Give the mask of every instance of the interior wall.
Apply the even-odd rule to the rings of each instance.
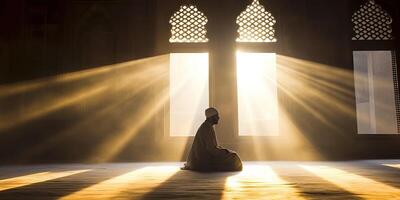
[[[155,150],[151,155],[137,153],[143,148],[155,143],[154,128],[146,123],[141,122],[140,126],[134,126],[144,113],[143,108],[149,108],[146,103],[154,102],[160,94],[154,92],[164,88],[163,78],[166,76],[163,68],[168,62],[168,58],[153,54],[154,23],[153,16],[154,2],[147,0],[75,1],[52,1],[11,0],[2,2],[0,38],[1,52],[1,59],[0,100],[0,137],[1,163],[95,162],[104,162],[116,160],[149,160],[156,151],[156,146],[152,145]],[[132,138],[116,142],[115,139],[126,133],[142,132],[134,136],[137,140],[132,144]],[[111,141],[123,144],[113,152],[103,152]]]
[[[169,138],[165,131],[165,121],[168,85],[168,54],[172,52],[210,52],[211,105],[218,107],[221,113],[222,123],[216,128],[221,144],[238,151],[244,160],[268,159],[285,160],[386,158],[399,158],[399,136],[357,136],[353,74],[351,16],[363,1],[338,0],[334,1],[303,0],[294,2],[289,0],[263,0],[259,1],[277,18],[276,33],[279,42],[269,45],[237,45],[235,41],[237,34],[236,18],[250,1],[224,0],[214,1],[208,0],[194,1],[200,10],[205,13],[209,21],[207,26],[210,43],[203,45],[177,45],[168,43],[170,33],[169,18],[179,7],[181,1],[166,0],[54,1],[7,0],[0,16],[2,31],[0,37],[1,53],[9,58],[1,61],[0,109],[0,163],[73,162],[140,161],[178,160],[185,159],[192,138],[180,139]],[[259,52],[274,52],[278,54],[278,78],[283,86],[278,91],[279,101],[284,113],[281,125],[282,137],[256,139],[237,137],[237,99],[235,67],[236,48]],[[399,39],[399,3],[394,0],[377,1],[394,16],[394,35]],[[395,48],[399,48],[399,40],[395,41]]]

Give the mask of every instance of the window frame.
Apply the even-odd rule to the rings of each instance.
[[[193,43],[183,42],[170,42],[169,40],[171,36],[171,30],[172,26],[169,22],[169,17],[164,26],[168,30],[164,33],[168,33],[165,41],[161,42],[167,46],[165,50],[168,55],[176,53],[208,53],[209,89],[209,105],[212,106],[212,70],[210,66],[210,42],[211,40],[209,36],[208,23],[205,26],[207,31],[206,36],[209,40],[206,42]],[[162,141],[173,144],[180,143],[187,143],[189,146],[194,139],[194,136],[172,136],[170,132],[170,96],[167,101],[164,103],[161,115],[157,117],[162,121],[163,127],[157,130],[162,133]],[[180,4],[173,8],[173,11],[170,16],[174,15],[179,10],[181,6],[186,5],[184,4]],[[196,4],[186,4],[187,5],[195,5],[207,18],[207,13],[203,11],[204,9],[200,6]],[[170,91],[169,79],[166,84],[168,95]]]
[[[274,14],[270,7],[266,8],[266,12],[269,12],[274,18],[276,22],[273,26],[274,30],[274,36],[277,41],[271,42],[237,42],[235,37],[235,46],[236,52],[255,53],[276,53],[276,60],[278,60],[279,51],[282,46],[282,41],[279,37],[279,34],[282,30],[279,16]],[[278,135],[240,135],[239,130],[239,120],[238,87],[238,82],[237,77],[234,86],[236,90],[236,107],[235,105],[236,113],[235,119],[236,121],[236,128],[235,139],[242,143],[253,143],[255,138],[263,142],[267,141],[284,140],[289,139],[287,134],[281,131],[281,122],[280,118],[281,112],[279,108],[281,100],[279,86],[277,89],[278,113]],[[234,72],[237,76],[237,58],[235,53],[235,65]],[[279,77],[279,69],[277,64],[276,73],[276,80],[278,83]],[[251,0],[242,10],[237,16],[239,16],[249,5],[253,3]],[[262,2],[260,4],[265,7]],[[239,26],[236,22],[234,23]],[[235,30],[238,31],[238,29]]]
[[[399,86],[400,81],[399,78],[400,69],[399,68],[400,64],[399,59],[399,50],[397,42],[396,34],[394,26],[397,19],[395,17],[385,6],[380,4],[381,7],[391,16],[394,23],[392,23],[392,34],[395,38],[391,40],[353,40],[354,33],[352,19],[353,14],[359,10],[362,4],[357,4],[357,2],[353,2],[352,9],[349,14],[349,23],[348,30],[352,30],[348,36],[348,40],[350,44],[349,52],[348,54],[350,59],[349,63],[352,68],[353,72],[354,85],[355,83],[354,62],[353,51],[389,51],[394,52],[396,58],[397,70],[397,85]],[[355,128],[352,136],[359,140],[364,140],[389,139],[398,139],[400,136],[400,124],[398,124],[398,134],[358,134],[358,126],[357,115],[356,113],[354,122],[355,124]],[[356,109],[355,85],[354,88],[354,111],[357,112]],[[395,97],[400,95],[400,90],[398,87],[396,92],[394,90]],[[399,102],[395,102],[396,109],[400,108]],[[398,123],[399,121],[400,115],[396,111],[397,118]]]

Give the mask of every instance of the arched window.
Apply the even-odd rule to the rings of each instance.
[[[170,54],[170,72],[169,91],[170,96],[169,107],[167,108],[169,115],[165,117],[168,119],[166,131],[168,131],[168,136],[181,137],[194,136],[197,129],[204,120],[204,110],[209,107],[209,68],[208,53],[203,51],[188,51],[186,47],[189,45],[195,49],[200,43],[208,43],[206,26],[208,19],[195,5],[188,5],[182,5],[178,11],[174,13],[169,22],[171,26],[171,37],[168,42],[174,43],[174,50]]]
[[[179,10],[171,17],[169,22],[172,26],[171,31],[171,37],[169,41],[172,43],[201,43],[208,42],[208,38],[206,36],[207,31],[206,30],[206,25],[208,21],[207,17],[200,11],[199,11],[197,7],[193,5],[182,5]]]
[[[265,9],[258,0],[254,0],[237,18],[236,22],[239,26],[238,30],[239,36],[236,40],[238,44],[239,49],[236,55],[236,62],[238,105],[238,124],[239,136],[274,136],[279,135],[278,118],[279,113],[278,108],[277,83],[276,56],[275,51],[259,51],[262,47],[270,45],[277,42],[274,25],[277,23],[272,14]],[[254,48],[247,48],[244,51],[240,49],[242,43],[257,43],[252,45]]]
[[[275,36],[275,31],[274,26],[276,23],[276,21],[272,14],[265,10],[264,6],[261,5],[258,0],[254,0],[237,18],[236,22],[239,26],[238,32],[239,36],[236,41],[239,42],[276,42],[277,40]]]
[[[352,19],[354,35],[352,39],[355,40],[392,40],[393,38],[392,33],[392,29],[391,25],[393,21],[390,15],[379,5],[373,0],[368,0],[368,2],[361,6],[361,8],[353,14]]]
[[[358,134],[398,134],[400,127],[400,112],[399,106],[400,100],[398,84],[396,53],[395,46],[393,42],[394,38],[392,34],[392,29],[391,25],[393,20],[389,13],[385,10],[373,0],[369,0],[359,8],[352,16],[353,28],[353,55],[357,120]]]

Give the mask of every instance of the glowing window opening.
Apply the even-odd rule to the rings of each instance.
[[[171,34],[170,43],[204,43],[208,42],[208,38],[206,36],[207,31],[206,29],[206,25],[208,21],[207,17],[200,11],[199,11],[197,7],[193,5],[182,5],[179,10],[171,17],[169,22],[172,26],[171,30]]]
[[[368,0],[368,2],[361,6],[359,10],[354,13],[352,17],[354,35],[352,40],[392,40],[394,39],[392,35],[392,29],[391,25],[393,21],[390,15],[379,5],[373,0]]]
[[[235,40],[238,42],[276,42],[277,40],[275,36],[275,31],[274,26],[276,23],[276,21],[272,14],[265,10],[264,6],[260,4],[258,0],[254,0],[237,18],[236,22],[239,26],[238,32],[240,36]]]
[[[170,124],[170,136],[181,137],[194,136],[198,128],[205,119],[204,110],[209,107],[209,68],[208,53],[174,53],[170,55]]]
[[[237,52],[237,72],[238,106],[239,136],[275,136],[279,135],[279,114],[278,107],[277,84],[276,59],[276,53],[251,53]]]

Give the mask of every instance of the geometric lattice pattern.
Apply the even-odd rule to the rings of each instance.
[[[360,9],[353,14],[352,18],[354,35],[352,40],[390,40],[394,39],[392,35],[392,30],[391,26],[392,22],[392,18],[390,16],[380,5],[376,4],[374,0],[368,0],[367,4],[362,5]]]
[[[207,17],[201,12],[193,5],[182,5],[178,11],[171,17],[169,22],[172,26],[171,31],[171,37],[169,41],[172,43],[201,43],[208,42],[208,38],[206,36],[207,31],[206,30],[206,25],[208,21]]]
[[[235,40],[238,42],[276,42],[274,26],[276,23],[276,21],[272,15],[272,14],[266,11],[263,5],[260,4],[258,0],[254,0],[251,5],[247,6],[246,10],[241,13],[237,18],[236,22],[239,26],[238,32],[240,36]]]
[[[400,93],[398,81],[399,81],[398,76],[397,68],[397,64],[396,51],[392,51],[392,64],[394,88],[395,100],[396,113],[397,125],[397,132],[400,133]]]

